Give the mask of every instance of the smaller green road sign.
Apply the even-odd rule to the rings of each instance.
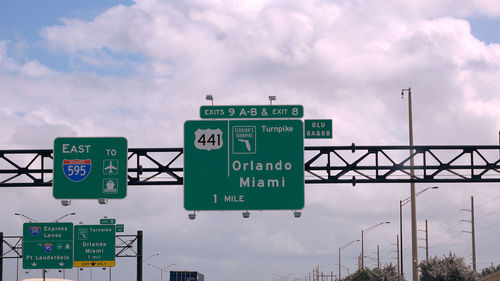
[[[238,106],[200,106],[200,117],[203,119],[273,119],[277,118],[281,119],[286,118],[303,118],[303,105],[273,105],[265,106],[261,105],[245,106]]]
[[[57,138],[54,143],[53,196],[57,199],[76,199],[125,198],[127,189],[127,139],[120,137],[98,138]]]
[[[124,232],[124,224],[116,224],[116,232]]]
[[[116,219],[102,218],[104,219],[100,219],[100,224],[116,224]]]
[[[304,120],[304,124],[305,136],[306,139],[321,139],[332,138],[333,134],[332,129],[332,120],[330,119],[320,119],[318,120]]]
[[[73,223],[23,223],[23,269],[65,269],[73,267]]]
[[[108,225],[76,225],[74,231],[74,267],[108,267],[115,266],[115,231],[116,227],[113,223]]]

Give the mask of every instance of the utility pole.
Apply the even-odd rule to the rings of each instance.
[[[421,240],[425,240],[425,247],[419,247],[426,250],[426,261],[428,261],[429,252],[428,241],[428,229],[427,220],[425,220],[425,229],[423,230],[418,230],[424,232],[425,232],[425,238],[418,238]]]
[[[417,224],[416,207],[415,184],[413,181],[410,183],[411,201],[411,226],[412,248],[412,281],[418,281],[418,253]],[[408,93],[408,98],[409,130],[409,145],[412,146],[414,145],[413,140],[413,132],[412,101],[411,88],[406,88],[408,89],[403,89],[401,93],[403,97],[405,91],[409,92]],[[410,175],[413,180],[415,177],[413,166],[414,166],[414,156],[413,158],[414,150],[410,148],[410,167],[411,165]]]
[[[426,218],[425,223],[425,227],[426,239],[425,237],[426,241],[426,262],[428,262],[429,256],[429,251],[428,230],[428,222]]]
[[[401,273],[399,261],[399,235],[396,235],[396,252],[398,259],[398,272]]]
[[[463,221],[470,222],[471,224],[471,231],[462,231],[464,232],[471,233],[472,239],[472,266],[475,273],[476,271],[476,260],[475,241],[475,229],[474,210],[474,200],[472,195],[471,197],[471,209],[462,209],[460,210],[472,212],[471,213],[471,220],[461,220]]]
[[[380,269],[380,254],[379,245],[377,245],[377,268]]]
[[[400,224],[399,222],[400,230],[400,234],[399,239],[400,237],[400,244],[399,242],[400,247],[398,251],[398,257],[401,257],[399,258],[398,259],[398,264],[400,264],[399,274],[403,275],[403,244],[402,225],[402,200],[400,200],[399,210],[400,212],[399,219],[400,217]]]
[[[472,195],[471,197],[471,211],[472,235],[472,254],[473,268],[474,272],[478,272],[476,270],[476,259],[475,240],[475,230],[474,211],[474,199]]]

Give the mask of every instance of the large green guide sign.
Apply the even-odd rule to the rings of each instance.
[[[304,149],[303,122],[297,119],[275,119],[271,120],[210,120],[186,121],[184,127],[184,205],[186,210],[277,210],[302,209],[304,205]]]
[[[73,223],[23,223],[23,269],[65,269],[73,267]]]
[[[115,232],[116,226],[113,224],[109,224],[105,225],[75,225],[74,234],[74,267],[108,267],[115,266]]]
[[[83,137],[79,138],[57,138],[54,142],[53,195],[56,199],[76,199],[125,198],[127,190],[127,155],[128,151],[126,138],[120,137],[108,137],[98,138]]]

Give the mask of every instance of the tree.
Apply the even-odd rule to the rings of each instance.
[[[489,267],[482,269],[481,273],[481,277],[485,277],[485,276],[489,275],[498,271],[500,271],[500,265],[498,265],[495,267],[492,263]]]
[[[348,281],[370,281],[370,278],[372,274],[371,270],[366,268],[367,269],[361,269],[341,280]]]
[[[385,267],[381,269],[373,269],[373,270],[366,268],[358,271],[341,280],[346,281],[406,281],[403,276],[400,275],[397,271],[396,267],[391,264],[385,266]]]
[[[466,265],[463,257],[458,257],[454,254],[450,253],[449,256],[444,256],[441,258],[435,257],[431,258],[427,261],[423,261],[420,265],[421,271],[421,281],[475,281],[478,276],[471,268],[472,267]]]
[[[390,264],[388,265],[387,265],[381,269],[374,269],[370,281],[405,281],[404,277],[398,272],[396,266]]]

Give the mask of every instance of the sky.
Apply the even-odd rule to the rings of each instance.
[[[401,89],[411,87],[413,96],[414,142],[418,145],[498,145],[500,125],[500,99],[497,92],[500,75],[500,2],[495,0],[339,1],[223,1],[211,0],[165,1],[159,0],[113,1],[34,1],[23,0],[0,2],[0,149],[52,149],[55,137],[122,136],[127,138],[129,148],[183,147],[183,122],[199,119],[199,106],[210,104],[204,99],[207,94],[214,95],[216,105],[267,105],[269,96],[276,96],[278,105],[299,104],[304,106],[304,119],[333,119],[333,140],[305,140],[305,145],[408,145],[408,123],[407,98],[401,99]],[[24,219],[13,214],[22,213],[41,221],[51,221],[72,211],[77,214],[63,219],[76,223],[95,224],[105,215],[125,225],[125,234],[144,231],[144,257],[153,256],[147,262],[159,267],[176,264],[169,269],[199,271],[210,281],[278,280],[284,276],[300,278],[308,275],[315,267],[338,274],[338,247],[361,237],[361,230],[383,221],[391,222],[370,231],[365,237],[366,266],[373,267],[378,244],[382,264],[396,263],[396,236],[399,232],[399,201],[410,196],[408,184],[307,184],[305,188],[305,203],[301,218],[294,218],[292,211],[252,211],[248,220],[238,211],[199,212],[193,221],[183,206],[183,186],[129,186],[126,198],[100,205],[94,200],[75,200],[66,208],[52,197],[51,188],[3,188],[0,192],[0,230],[6,235],[21,235]],[[476,220],[476,249],[478,269],[500,264],[500,251],[497,241],[500,230],[499,184],[439,184],[439,189],[427,191],[417,199],[418,228],[422,229],[428,219],[430,256],[440,256],[453,252],[471,263],[470,211],[470,197],[474,196]],[[118,257],[112,280],[135,280],[135,260]],[[361,243],[355,242],[342,251],[342,263],[351,273],[356,270]],[[405,272],[410,273],[410,237],[409,206],[403,206]],[[16,261],[4,261],[5,280],[16,280]],[[144,280],[160,280],[159,270],[144,264]],[[41,277],[40,271],[18,271],[21,278]],[[95,281],[107,278],[108,270],[93,269]],[[85,269],[80,275],[81,280],[89,279],[91,270]],[[68,270],[65,276],[76,279],[76,270]],[[48,276],[60,278],[62,274],[50,269]],[[419,249],[419,259],[425,259],[424,249]],[[431,185],[417,184],[418,191]]]

